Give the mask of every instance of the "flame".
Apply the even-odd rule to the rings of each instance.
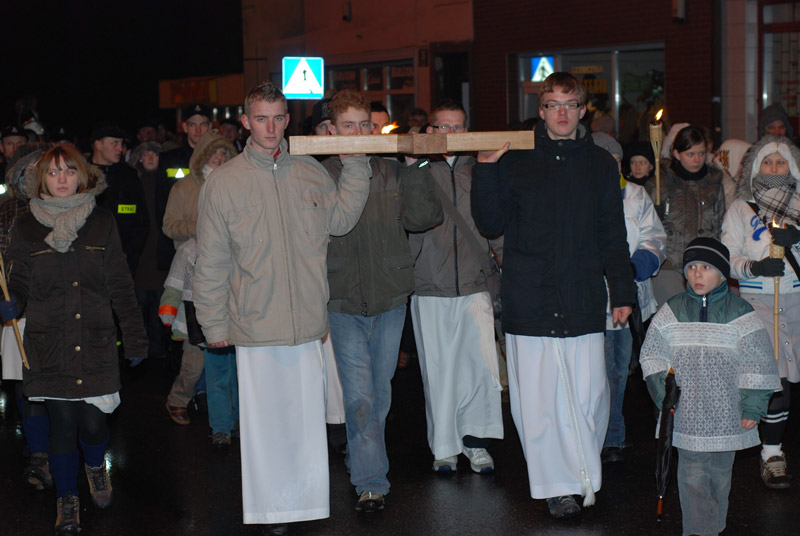
[[[779,228],[780,226],[776,223],[775,218],[773,218],[771,226],[774,228]]]
[[[398,122],[394,122],[390,125],[385,125],[381,130],[381,134],[388,134],[399,127],[400,126],[396,123]]]
[[[655,120],[658,121],[660,120],[663,112],[663,108],[657,112],[655,116]]]

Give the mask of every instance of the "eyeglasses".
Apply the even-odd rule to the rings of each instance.
[[[557,111],[563,108],[570,111],[578,109],[581,105],[576,101],[570,101],[565,103],[551,102],[545,103],[541,106],[548,110]]]
[[[437,129],[442,132],[447,132],[445,131],[451,130],[457,133],[465,131],[465,127],[461,125],[453,125],[455,126],[447,125],[431,125],[432,128]]]

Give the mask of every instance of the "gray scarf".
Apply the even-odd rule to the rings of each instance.
[[[89,191],[65,197],[57,197],[45,196],[44,199],[32,198],[30,204],[31,211],[38,222],[53,230],[45,237],[44,241],[58,252],[63,253],[68,251],[71,245],[77,237],[77,231],[81,228],[96,205],[95,192]]]

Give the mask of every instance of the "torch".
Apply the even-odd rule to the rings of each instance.
[[[664,109],[660,109],[655,116],[655,122],[649,124],[649,132],[651,145],[654,153],[655,161],[656,197],[655,204],[660,206],[660,157],[663,138],[662,122],[660,120]]]
[[[778,361],[779,351],[779,304],[780,276],[773,277],[774,283],[774,306],[773,310],[774,330],[774,351],[776,361]],[[785,247],[776,245],[773,240],[770,244],[769,253],[769,257],[775,259],[783,259],[785,254]],[[773,218],[772,227],[775,228],[779,227]]]

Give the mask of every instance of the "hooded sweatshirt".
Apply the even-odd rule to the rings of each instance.
[[[800,151],[788,138],[772,136],[767,136],[753,145],[745,155],[742,165],[742,175],[737,186],[737,198],[726,213],[723,223],[721,240],[730,251],[731,259],[731,276],[739,280],[740,292],[745,293],[774,294],[773,277],[753,277],[748,269],[749,261],[757,261],[769,256],[769,248],[771,236],[762,218],[757,215],[749,203],[754,203],[753,183],[764,157],[777,151],[789,161],[790,175],[796,181],[800,181]],[[800,280],[786,260],[784,275],[780,280],[780,294],[800,292]],[[800,260],[800,250],[796,244],[790,253]],[[798,222],[780,221],[778,225],[786,223],[798,225]],[[796,190],[795,201],[799,194]]]
[[[176,248],[188,239],[196,237],[196,225],[200,190],[210,171],[204,169],[213,154],[217,149],[222,148],[226,150],[225,162],[237,154],[236,148],[215,131],[208,131],[198,143],[190,159],[190,174],[177,182],[171,189],[164,216],[163,231],[169,238],[174,240]]]

